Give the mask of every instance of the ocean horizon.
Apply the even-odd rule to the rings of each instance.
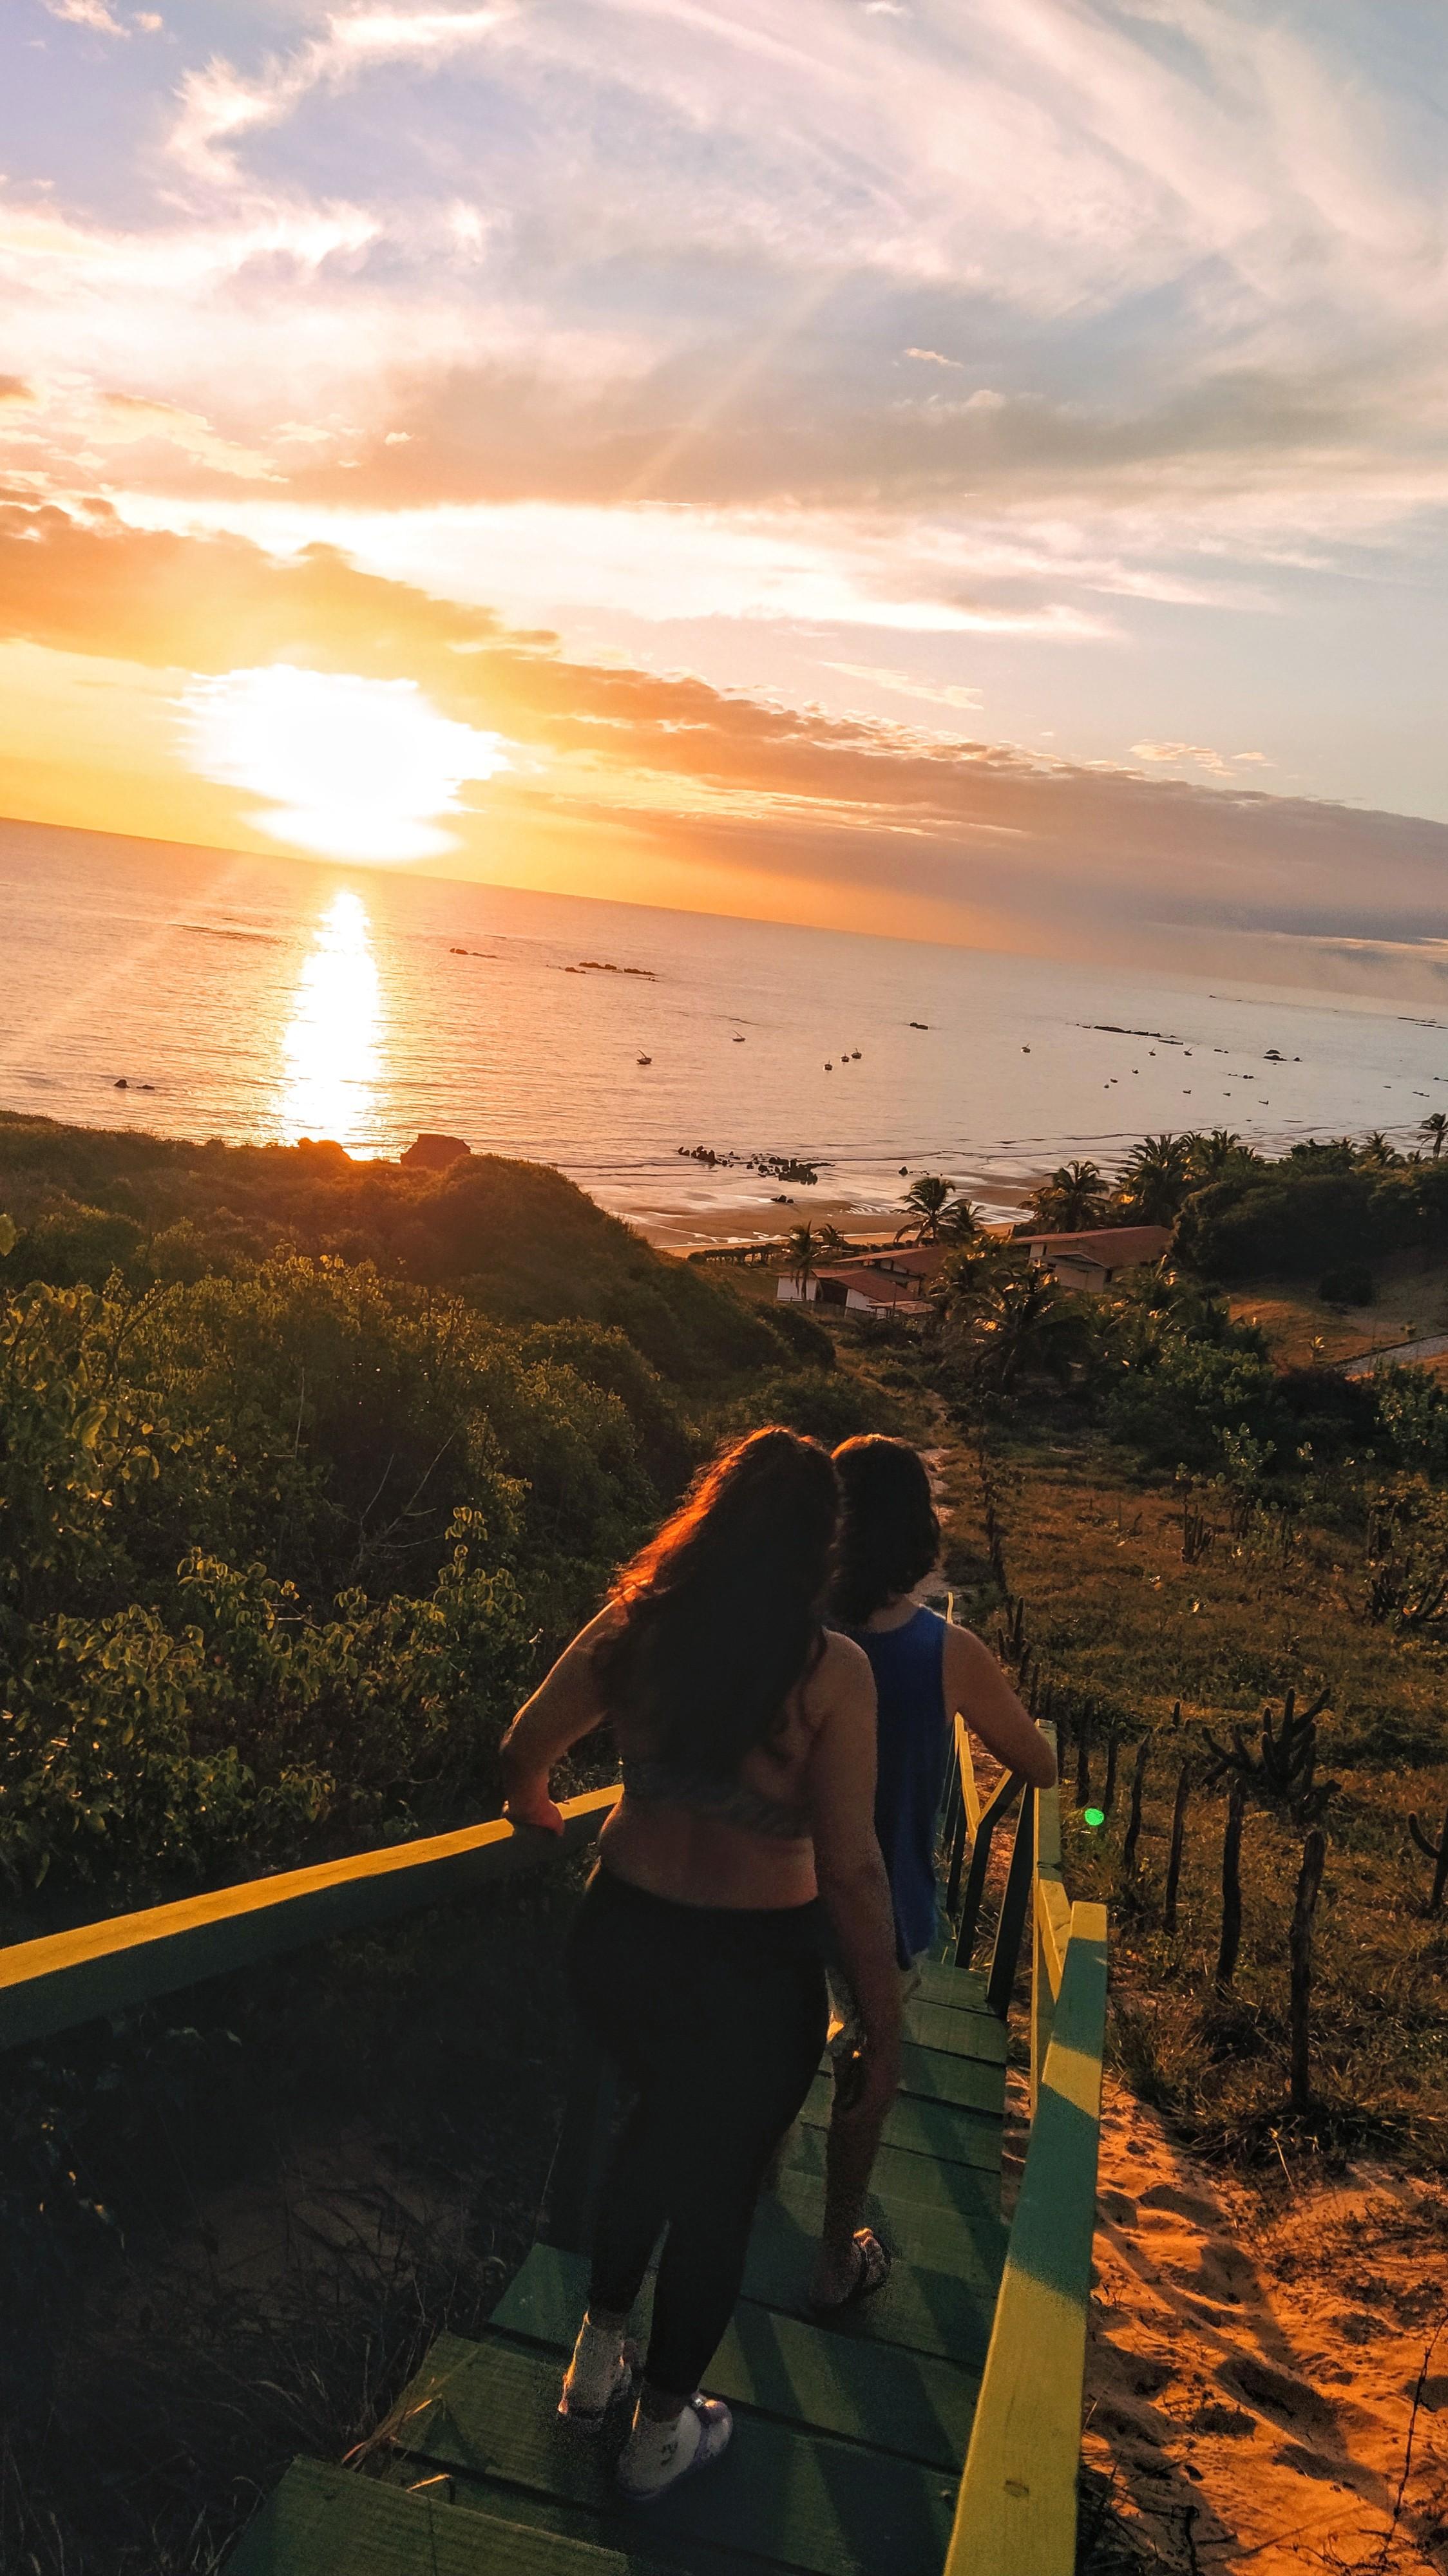
[[[1448,1085],[1448,1026],[1395,1008],[1267,989],[1225,994],[1208,981],[514,889],[403,872],[190,848],[0,820],[0,1108],[80,1124],[243,1143],[332,1137],[356,1157],[394,1156],[423,1131],[445,1131],[482,1150],[550,1163],[661,1244],[744,1237],[818,1208],[881,1218],[897,1203],[908,1172],[944,1171],[989,1214],[1013,1212],[1030,1182],[1065,1156],[1092,1157],[1109,1170],[1145,1131],[1223,1126],[1276,1151],[1305,1135],[1381,1129],[1404,1145]],[[819,1173],[814,1188],[747,1167],[768,1158],[799,1159]]]

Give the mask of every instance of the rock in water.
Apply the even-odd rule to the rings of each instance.
[[[471,1148],[465,1141],[443,1134],[421,1133],[411,1147],[404,1150],[399,1159],[402,1167],[424,1170],[442,1170],[471,1154]]]

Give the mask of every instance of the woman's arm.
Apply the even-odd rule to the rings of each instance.
[[[617,1614],[610,1604],[580,1631],[515,1718],[499,1748],[505,1795],[504,1812],[511,1820],[562,1833],[564,1821],[548,1790],[549,1774],[566,1752],[601,1722],[604,1714],[592,1663],[592,1648],[614,1623]]]
[[[943,1668],[947,1710],[959,1713],[989,1751],[1012,1772],[1021,1773],[1036,1788],[1047,1788],[1054,1784],[1058,1772],[1049,1741],[1028,1714],[989,1649],[975,1633],[952,1624],[946,1628]]]
[[[875,1830],[876,1708],[874,1681],[867,1657],[853,1642],[834,1634],[826,1647],[829,1663],[810,1696],[824,1698],[825,1708],[805,1777],[820,1892],[829,1914],[865,2032],[864,2083],[850,2110],[862,2117],[882,2117],[899,2084],[901,2023],[900,1985],[889,1883]]]

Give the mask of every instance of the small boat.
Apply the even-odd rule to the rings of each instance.
[[[639,1066],[647,1066],[651,1064],[653,1058],[648,1054],[640,1054],[637,1058],[637,1062]]]
[[[746,1041],[743,1035],[735,1034],[733,1038],[732,1042],[736,1044],[744,1044]]]
[[[823,1068],[828,1071],[834,1069],[833,1062],[827,1059]]]

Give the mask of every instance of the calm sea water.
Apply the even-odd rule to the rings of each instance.
[[[1112,1163],[1143,1130],[1225,1124],[1262,1143],[1377,1126],[1405,1140],[1430,1106],[1448,1105],[1448,1031],[1434,1022],[1290,997],[1233,996],[1185,981],[402,876],[181,849],[6,822],[0,831],[0,1106],[78,1122],[240,1141],[332,1136],[356,1156],[394,1155],[422,1129],[446,1130],[482,1148],[552,1163],[663,1242],[792,1221],[770,1204],[782,1183],[682,1160],[678,1147],[806,1156],[820,1169],[819,1191],[793,1190],[800,1211],[829,1199],[878,1210],[899,1199],[901,1166],[947,1172],[988,1207],[1012,1206],[1020,1184],[1068,1153]]]

